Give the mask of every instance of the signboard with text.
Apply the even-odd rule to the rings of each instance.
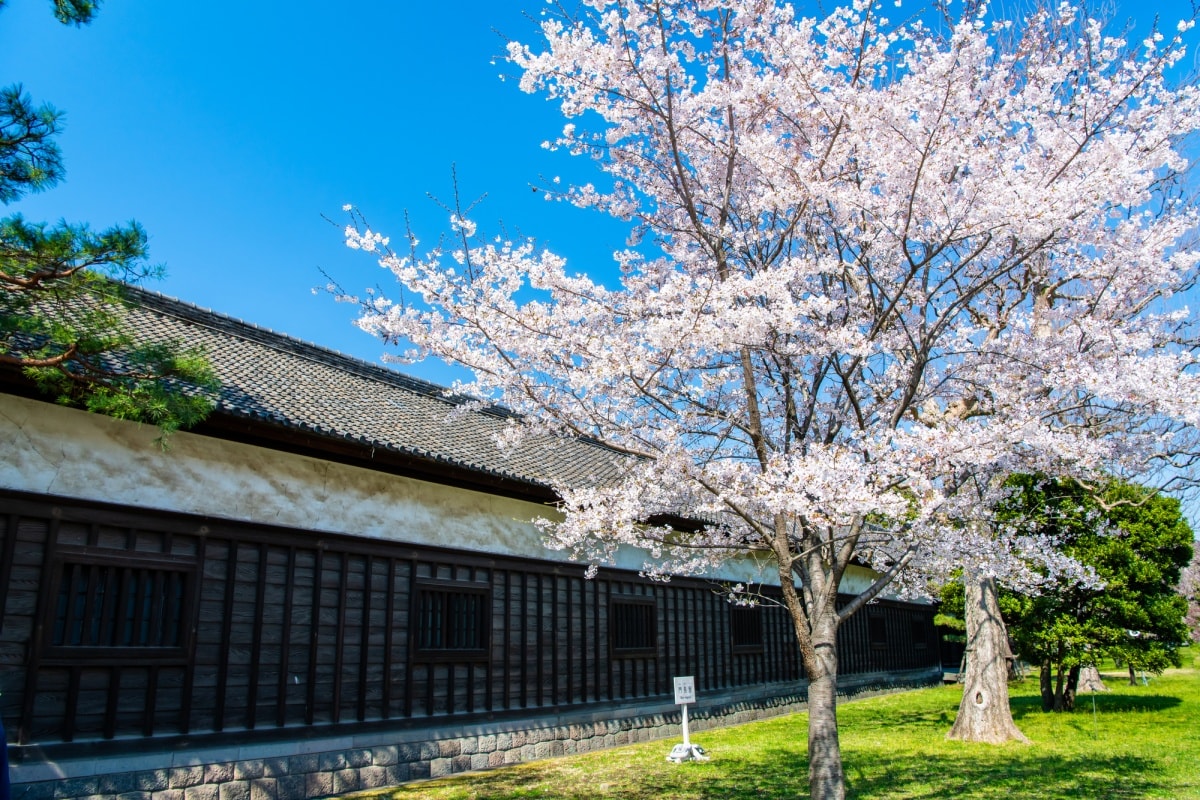
[[[696,702],[695,693],[694,676],[674,677],[674,687],[675,703],[681,705],[691,704]]]

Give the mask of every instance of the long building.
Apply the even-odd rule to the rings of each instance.
[[[789,619],[779,607],[731,607],[718,593],[720,580],[760,580],[749,562],[708,579],[650,582],[639,576],[640,554],[627,552],[592,579],[565,555],[545,548],[532,520],[553,513],[553,484],[604,481],[621,469],[621,456],[591,441],[529,441],[517,453],[498,450],[494,436],[513,420],[503,410],[466,408],[442,388],[155,294],[133,290],[128,322],[139,338],[204,346],[221,382],[217,408],[205,423],[158,446],[156,429],[59,406],[37,396],[17,373],[0,375],[0,716],[6,730],[15,798],[77,798],[126,794],[174,800],[222,785],[221,797],[309,798],[679,733],[672,678],[694,675],[698,701],[691,711],[695,727],[736,722],[803,708],[806,685]],[[843,691],[929,683],[942,675],[931,607],[883,599],[855,616],[842,631],[840,657]],[[870,574],[855,567],[847,588],[860,589]]]

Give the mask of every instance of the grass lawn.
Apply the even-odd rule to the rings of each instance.
[[[1110,692],[1095,695],[1084,693],[1074,714],[1043,714],[1035,678],[1011,687],[1014,718],[1033,744],[996,747],[945,741],[962,692],[954,686],[908,692],[843,704],[838,711],[849,798],[900,800],[904,798],[1087,798],[1200,798],[1200,646],[1184,650],[1185,668],[1151,678],[1148,686],[1128,687],[1125,672],[1104,672]],[[502,800],[521,798],[652,800],[763,800],[806,796],[806,715],[802,714],[701,733],[691,737],[711,754],[711,762],[676,765],[664,761],[673,741],[668,740],[527,764],[356,795],[401,800]]]

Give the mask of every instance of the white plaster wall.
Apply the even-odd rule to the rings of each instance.
[[[0,466],[0,487],[305,529],[517,555],[552,558],[529,521],[547,510],[543,506],[183,432],[171,435],[166,452],[156,443],[157,429],[45,403],[0,394],[0,447],[6,456]]]
[[[158,429],[0,393],[0,488],[312,530],[566,562],[566,554],[546,548],[531,520],[555,513],[546,506],[183,432],[172,434],[166,452],[155,441]],[[745,560],[727,565],[715,579],[776,583],[771,565]],[[869,584],[869,572],[852,566],[844,578],[843,592],[859,592]],[[623,549],[615,566],[637,570],[644,564],[640,552]]]

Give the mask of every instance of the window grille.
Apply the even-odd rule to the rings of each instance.
[[[487,649],[489,626],[488,594],[485,588],[474,586],[418,585],[417,590],[414,632],[417,653],[434,654],[483,654]]]
[[[656,616],[656,602],[649,598],[643,599],[623,598],[612,600],[610,605],[609,622],[612,647],[615,656],[653,656],[657,654]]]
[[[911,624],[912,638],[913,643],[916,648],[925,648],[927,644],[927,635],[925,621],[921,619],[914,619]]]
[[[758,606],[735,606],[730,607],[730,622],[732,645],[735,652],[760,652],[764,646],[762,611]]]
[[[159,558],[119,551],[61,547],[57,550],[53,570],[58,581],[52,602],[53,614],[47,631],[46,654],[50,659],[106,656],[139,660],[165,657],[182,658],[189,639],[191,622],[190,599],[195,573],[195,562],[181,559]]]
[[[868,617],[868,631],[869,641],[872,647],[879,648],[886,647],[888,643],[886,620],[882,615],[874,614]]]

